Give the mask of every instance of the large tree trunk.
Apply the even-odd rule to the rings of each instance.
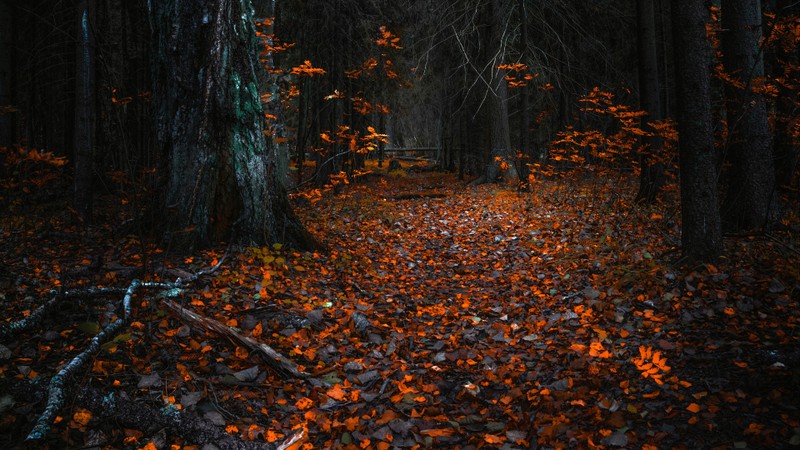
[[[158,141],[168,161],[168,177],[164,208],[165,225],[174,246],[187,249],[223,240],[255,245],[282,241],[302,249],[314,246],[314,242],[292,212],[285,189],[277,180],[275,151],[261,132],[263,121],[256,72],[256,41],[250,0],[213,0],[199,4],[186,0],[163,0],[152,3],[151,13],[155,36],[154,93]]]
[[[704,0],[675,0],[672,5],[672,16],[674,47],[679,50],[675,56],[678,105],[678,127],[680,139],[680,149],[682,232],[682,246],[684,255],[690,259],[707,261],[717,258],[722,252],[722,237],[717,194],[716,175],[710,104],[710,47],[706,37],[706,26],[708,15]]]
[[[94,175],[95,107],[94,95],[95,91],[94,56],[90,2],[86,0],[80,0],[78,7],[78,33],[76,57],[75,96],[74,167],[74,207],[85,223],[91,222],[93,191],[92,187]]]
[[[648,114],[642,118],[642,129],[650,133],[655,131],[646,124],[663,119],[661,106],[656,35],[655,8],[653,0],[637,0],[637,24],[639,68],[639,90],[640,108]],[[652,160],[651,155],[656,155],[661,152],[662,140],[659,136],[651,134],[642,138],[642,150],[639,155],[640,171],[640,182],[637,200],[647,202],[654,201],[664,181],[664,166]]]
[[[729,144],[729,159],[731,163],[731,175],[723,210],[726,225],[736,229],[756,229],[771,225],[777,220],[777,201],[770,130],[768,124],[766,104],[763,95],[754,89],[764,75],[763,54],[760,49],[761,31],[761,15],[760,0],[722,0],[723,63],[732,80],[725,85]]]

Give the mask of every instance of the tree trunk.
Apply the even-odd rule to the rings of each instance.
[[[655,8],[653,0],[637,0],[637,23],[639,70],[639,90],[640,108],[648,114],[642,118],[641,128],[649,134],[655,131],[648,123],[663,119],[661,106],[656,35]],[[661,152],[662,140],[658,135],[647,135],[642,138],[642,148],[639,153],[640,173],[640,182],[637,201],[654,202],[664,182],[664,165],[652,161],[651,155],[656,155]]]
[[[505,54],[506,30],[508,23],[509,8],[506,2],[509,0],[490,0],[490,7],[491,17],[489,39],[487,43],[488,69],[491,74],[489,99],[489,119],[491,127],[490,141],[491,145],[490,159],[486,172],[486,182],[494,182],[502,172],[506,181],[517,179],[518,175],[515,167],[516,157],[511,147],[510,130],[508,110],[508,93],[507,82],[505,78],[506,70],[498,68]]]
[[[674,0],[672,7],[672,19],[674,47],[681,50],[675,54],[677,90],[681,181],[682,241],[683,255],[693,260],[710,261],[718,257],[722,251],[722,238],[718,203],[710,104],[710,47],[706,37],[706,26],[708,15],[704,0]]]
[[[0,148],[11,146],[14,142],[14,135],[12,115],[13,97],[13,86],[12,88],[14,66],[12,61],[14,32],[14,9],[9,2],[0,1]]]
[[[776,186],[789,186],[791,183],[800,161],[800,149],[796,144],[793,129],[800,114],[794,95],[791,89],[781,86],[781,91],[776,101],[775,133],[773,145],[775,158]],[[777,44],[771,53],[773,60],[771,73],[774,78],[792,79],[796,67],[800,66],[800,45],[795,45],[788,48]],[[800,4],[795,0],[778,0],[775,8],[776,20],[781,21],[786,21],[791,17],[796,18],[800,13]]]
[[[261,132],[263,117],[258,90],[256,41],[253,23],[253,11],[249,0],[212,0],[201,5],[185,0],[163,0],[151,3],[151,22],[154,28],[155,55],[153,100],[156,113],[158,142],[168,161],[168,179],[166,187],[164,225],[173,246],[185,250],[225,240],[251,245],[281,242],[300,248],[314,247],[315,243],[292,212],[285,189],[279,182],[274,149]]]
[[[92,211],[94,166],[94,137],[95,109],[94,94],[95,90],[94,75],[94,56],[91,17],[92,16],[88,0],[81,0],[78,7],[79,21],[76,59],[75,94],[74,169],[74,207],[85,223],[90,223]]]
[[[760,49],[761,31],[761,15],[760,0],[722,0],[723,60],[726,71],[732,79],[725,85],[729,142],[728,155],[731,165],[731,175],[723,210],[726,225],[738,230],[756,229],[769,226],[777,221],[777,202],[771,138],[767,116],[766,103],[762,94],[756,91],[755,86],[764,75],[763,54]]]
[[[523,186],[527,186],[528,181],[529,165],[532,161],[532,157],[529,145],[529,129],[531,122],[529,103],[529,85],[530,81],[525,81],[520,91],[521,101],[520,109],[519,130],[520,135],[518,152],[520,156],[517,164],[518,174]],[[523,63],[530,65],[528,50],[528,22],[527,13],[524,0],[518,0],[518,5],[520,17],[520,57]]]

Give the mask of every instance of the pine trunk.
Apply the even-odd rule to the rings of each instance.
[[[723,210],[726,225],[736,230],[756,229],[769,226],[777,220],[777,202],[772,147],[765,98],[754,88],[764,76],[763,54],[760,49],[761,31],[761,9],[759,0],[722,0],[723,50],[723,64],[731,79],[725,86],[729,143],[728,156],[731,166],[731,175]]]
[[[13,95],[13,87],[12,89],[14,67],[13,62],[14,18],[14,8],[6,2],[0,2],[0,148],[9,146],[14,143],[14,134],[12,117]]]
[[[661,106],[656,35],[655,8],[652,0],[637,0],[637,23],[639,68],[639,90],[640,108],[648,114],[642,120],[642,129],[651,134],[655,131],[646,124],[663,119]],[[661,137],[650,134],[642,138],[642,148],[639,155],[640,169],[640,182],[637,200],[647,202],[654,202],[664,181],[664,169],[663,165],[653,161],[652,155],[656,155],[661,152],[662,142]]]
[[[486,182],[493,182],[502,174],[506,181],[518,179],[518,175],[515,167],[516,157],[511,147],[510,130],[508,110],[508,89],[505,77],[507,71],[498,67],[503,62],[501,58],[505,55],[505,44],[508,38],[506,34],[509,16],[509,10],[506,0],[490,0],[490,28],[489,39],[487,43],[488,69],[491,74],[491,83],[489,97],[489,120],[491,124],[491,151],[486,173]]]
[[[681,50],[675,54],[678,109],[678,127],[680,139],[680,149],[682,232],[681,238],[684,255],[693,260],[710,261],[718,257],[722,250],[722,237],[717,194],[716,175],[710,104],[710,46],[705,34],[708,13],[703,0],[675,0],[672,6],[672,19],[674,47]]]
[[[256,41],[253,20],[253,10],[249,0],[217,0],[206,2],[202,6],[187,0],[163,0],[152,3],[151,18],[155,33],[154,98],[157,121],[157,136],[163,153],[168,159],[168,177],[164,202],[164,226],[174,247],[182,249],[190,249],[225,240],[251,245],[281,242],[300,248],[314,247],[315,243],[293,214],[285,188],[279,183],[274,149],[262,134],[263,114],[258,90]]]
[[[78,6],[78,33],[76,59],[74,154],[74,207],[85,223],[90,223],[92,211],[94,166],[94,138],[95,110],[94,55],[92,37],[91,11],[88,0],[81,0]]]

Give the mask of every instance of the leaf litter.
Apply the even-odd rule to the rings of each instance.
[[[715,265],[676,266],[677,222],[669,206],[631,206],[610,193],[570,195],[542,181],[528,194],[493,185],[466,187],[450,175],[424,174],[371,180],[299,207],[307,226],[327,246],[327,252],[299,253],[278,244],[235,252],[218,272],[178,299],[182,306],[274,348],[311,376],[308,380],[283,377],[263,364],[250,349],[183,321],[153,298],[138,304],[130,330],[103,349],[81,381],[107,391],[122,391],[139,401],[159,406],[172,405],[205,417],[243,439],[274,442],[305,426],[309,438],[298,448],[731,448],[791,447],[800,442],[798,316],[798,267],[796,255],[767,239],[739,238],[727,241],[728,258]],[[205,269],[223,257],[224,248],[177,259],[132,237],[78,244],[61,243],[49,224],[31,223],[24,234],[4,227],[5,242],[28,245],[44,234],[47,245],[5,248],[9,270],[19,281],[3,287],[6,321],[25,314],[47,290],[65,283],[119,285],[118,275],[68,279],[63,274],[92,263],[86,256],[100,253],[119,267],[141,265],[143,260],[159,261],[163,271]],[[67,305],[44,333],[29,332],[16,342],[3,342],[0,372],[4,378],[34,380],[49,376],[120,312],[110,303]],[[151,441],[141,431],[110,429],[94,422],[87,411],[76,409],[55,427],[70,445],[85,445],[93,425],[128,446],[139,447]],[[13,439],[33,423],[37,407],[3,406],[0,428]]]

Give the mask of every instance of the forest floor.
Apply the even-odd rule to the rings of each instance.
[[[677,209],[671,202],[653,206],[632,205],[629,190],[592,179],[573,186],[540,181],[526,194],[497,185],[467,186],[449,174],[395,173],[344,186],[339,193],[299,198],[297,211],[326,250],[300,253],[280,246],[231,250],[220,248],[178,258],[119,228],[130,205],[98,205],[107,224],[84,231],[62,199],[32,192],[2,195],[8,209],[0,221],[0,305],[5,323],[20,319],[46,300],[49,289],[99,286],[126,287],[133,277],[173,280],[176,274],[207,269],[225,257],[219,270],[188,287],[177,302],[275,349],[311,376],[307,380],[281,377],[245,348],[183,319],[151,297],[136,297],[131,326],[104,347],[70,383],[116,394],[155,409],[168,405],[205,418],[246,441],[277,442],[301,427],[308,431],[300,448],[631,448],[635,449],[798,448],[800,442],[800,220],[789,215],[781,232],[726,237],[726,256],[717,265],[680,266]],[[67,300],[39,326],[0,343],[0,448],[17,448],[45,406],[42,399],[20,398],[7,390],[12,380],[47,380],[88,344],[89,339],[120,314],[121,295]],[[43,445],[52,448],[164,448],[184,442],[154,429],[130,429],[76,403],[66,405]]]

